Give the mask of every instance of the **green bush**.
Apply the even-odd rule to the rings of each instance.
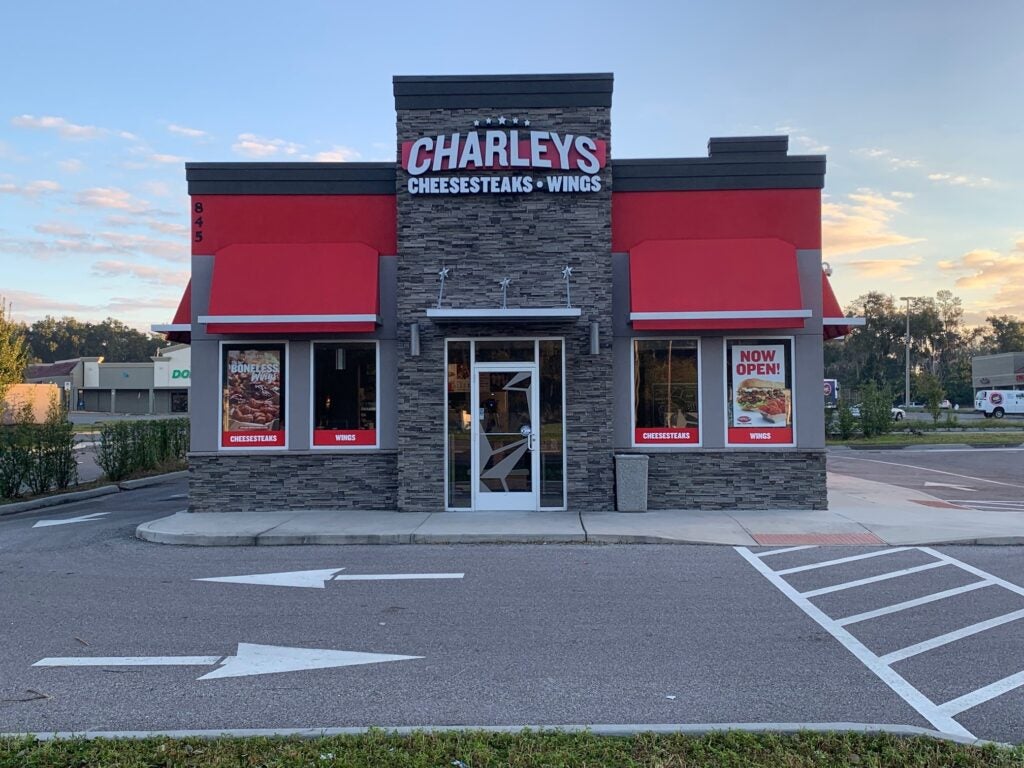
[[[32,459],[32,408],[27,404],[15,413],[15,425],[0,426],[0,498],[13,498],[20,496]]]
[[[155,469],[168,462],[183,459],[188,449],[189,420],[180,419],[150,420],[131,422],[109,422],[102,425],[97,462],[109,479],[118,482],[136,473]]]
[[[863,390],[863,397],[860,411],[862,432],[865,437],[872,437],[888,433],[892,427],[891,394],[886,390],[878,388],[874,383],[869,383]]]
[[[842,399],[838,402],[837,413],[837,429],[839,436],[842,440],[847,440],[853,437],[857,429],[857,419],[853,414],[849,404],[846,400]]]
[[[74,451],[74,427],[67,421],[67,413],[55,398],[51,403],[44,424],[34,424],[31,407],[27,405],[17,411],[15,425],[0,428],[0,498],[13,498],[21,495],[24,488],[34,495],[44,494],[53,488],[64,489],[77,482],[78,474]]]

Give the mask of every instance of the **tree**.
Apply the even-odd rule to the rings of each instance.
[[[944,392],[938,377],[930,373],[924,373],[919,377],[918,384],[918,391],[925,403],[925,408],[932,416],[934,423],[937,423],[941,414],[941,402],[944,396]]]
[[[993,354],[1024,351],[1024,322],[1010,315],[1003,315],[999,316],[990,316],[986,319],[992,330],[984,336],[984,344],[986,353]]]
[[[110,317],[98,324],[83,322],[71,317],[58,319],[48,316],[29,327],[28,339],[33,359],[45,362],[88,356],[101,356],[108,362],[145,362],[165,343],[161,339],[135,330],[118,320]]]
[[[9,304],[0,296],[0,412],[8,388],[13,384],[22,382],[28,359],[28,352],[25,339],[25,330],[23,325],[14,322],[9,316],[10,312]]]

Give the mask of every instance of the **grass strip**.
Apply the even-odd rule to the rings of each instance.
[[[361,735],[318,738],[151,738],[143,740],[70,740],[0,739],[0,768],[157,768],[249,768],[349,767],[354,768],[486,768],[492,766],[530,768],[546,766],[640,768],[686,768],[690,766],[742,766],[746,768],[790,768],[840,766],[988,767],[1024,767],[1024,748],[964,745],[923,737],[904,737],[888,734],[802,732],[795,734],[717,732],[699,736],[676,734],[641,734],[627,738],[549,731],[511,734],[469,731],[397,735],[375,730]]]
[[[1018,445],[1024,443],[1024,431],[1007,431],[994,432],[940,432],[930,431],[923,434],[913,434],[905,432],[895,432],[870,438],[852,438],[848,440],[829,439],[826,443],[831,446],[873,446],[890,446],[903,445],[908,446],[946,444],[989,445]]]

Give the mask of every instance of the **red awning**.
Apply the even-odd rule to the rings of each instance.
[[[316,243],[311,244],[234,244],[219,250],[215,253],[208,315],[198,317],[210,333],[253,334],[257,333],[372,332],[379,321],[378,252],[362,243]]]
[[[650,240],[639,244],[629,252],[630,276],[631,320],[634,328],[640,330],[695,330],[801,328],[811,311],[802,307],[795,246],[779,239],[717,239],[713,240]]]
[[[865,324],[864,318],[852,317],[846,317],[832,288],[827,274],[823,271],[822,276],[823,304],[823,335],[826,340],[840,338],[849,333],[852,326]]]
[[[191,338],[191,281],[189,279],[171,324],[157,325],[151,325],[151,331],[158,333],[163,333],[169,342],[190,344]]]

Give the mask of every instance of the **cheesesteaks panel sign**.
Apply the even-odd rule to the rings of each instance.
[[[730,380],[732,397],[731,408],[731,423],[728,430],[728,443],[749,444],[793,444],[792,415],[792,392],[787,386],[787,344],[735,344],[731,347]]]
[[[286,444],[283,401],[285,345],[238,344],[222,346],[222,389],[221,448],[284,448]]]
[[[593,193],[601,190],[602,182],[598,172],[606,165],[606,142],[582,135],[513,128],[509,130],[492,129],[426,136],[402,144],[402,167],[411,177],[406,184],[410,195],[526,194],[540,191],[555,193]],[[483,170],[513,172],[506,175],[475,175],[462,173]],[[498,119],[502,125],[506,121],[503,117]]]

